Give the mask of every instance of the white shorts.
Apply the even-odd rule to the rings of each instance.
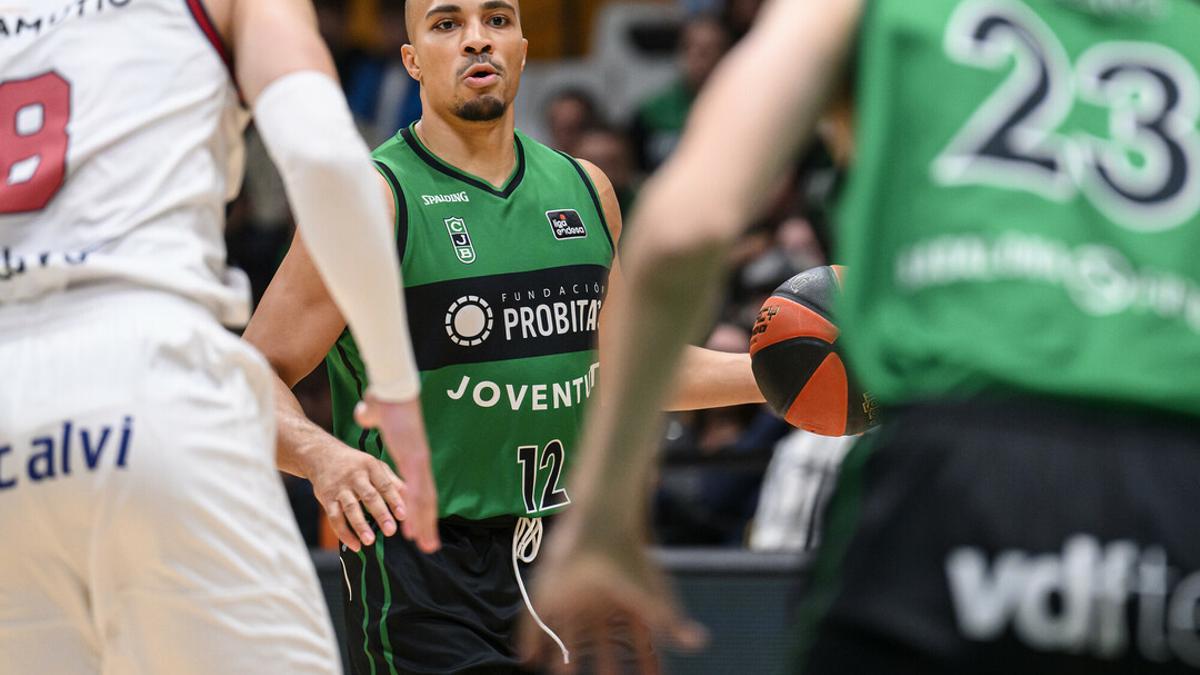
[[[0,595],[0,675],[67,674],[327,674],[341,671],[326,604],[275,468],[272,387],[268,366],[258,353],[217,324],[211,314],[185,300],[161,292],[108,286],[71,291],[25,305],[0,305]]]

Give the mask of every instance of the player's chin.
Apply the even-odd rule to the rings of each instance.
[[[477,95],[463,98],[456,105],[455,114],[461,119],[466,121],[483,122],[497,120],[504,116],[508,106],[504,99],[496,95],[482,93]]]

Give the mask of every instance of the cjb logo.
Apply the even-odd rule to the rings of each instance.
[[[452,245],[459,260],[466,265],[475,262],[476,256],[465,222],[462,218],[455,217],[444,219],[451,241]]]

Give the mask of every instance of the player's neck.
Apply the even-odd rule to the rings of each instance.
[[[511,108],[503,117],[493,122],[467,122],[459,120],[450,120],[435,114],[425,114],[416,126],[416,132],[421,142],[440,159],[465,172],[480,177],[495,187],[500,187],[511,175],[516,163],[514,144],[515,123]]]

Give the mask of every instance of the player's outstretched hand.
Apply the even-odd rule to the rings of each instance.
[[[572,653],[572,664],[564,664],[560,648],[529,616],[524,619],[519,634],[521,655],[528,665],[550,668],[553,673],[574,673],[577,666],[575,650],[583,641],[590,672],[606,675],[629,671],[619,669],[620,655],[627,652],[616,640],[613,630],[627,631],[636,652],[639,673],[654,674],[661,672],[652,645],[656,642],[688,651],[698,650],[708,641],[705,629],[682,614],[663,575],[647,555],[643,544],[636,535],[608,537],[584,526],[575,513],[567,515],[552,536],[553,540],[536,578],[532,603],[546,625],[555,630]]]
[[[429,554],[441,548],[438,532],[438,501],[432,471],[430,451],[420,406],[418,399],[397,403],[380,401],[368,393],[355,409],[356,422],[364,428],[378,428],[399,473],[407,485],[406,504],[407,516],[402,522],[403,535]]]
[[[313,485],[315,495],[325,511],[333,530],[341,542],[353,551],[359,551],[362,546],[374,544],[375,534],[364,514],[364,505],[385,536],[391,536],[398,531],[397,523],[406,520],[405,492],[407,488],[387,464],[363,452],[349,448],[339,443],[312,455],[316,461],[309,464],[306,475]]]

